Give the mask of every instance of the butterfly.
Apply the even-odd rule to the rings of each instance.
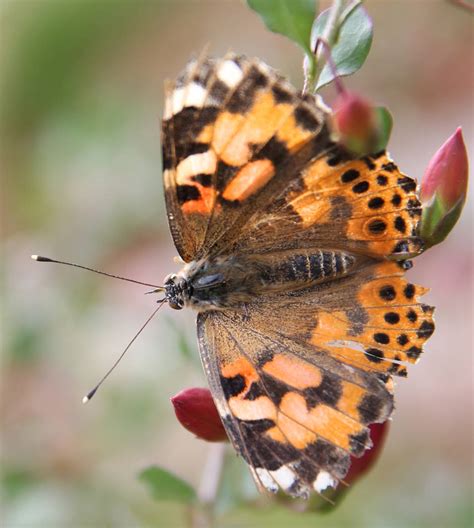
[[[360,457],[371,445],[368,424],[387,421],[393,410],[393,376],[407,376],[406,364],[417,363],[424,343],[434,331],[433,308],[418,300],[428,290],[408,282],[403,275],[423,246],[418,234],[421,209],[415,180],[402,174],[385,152],[356,159],[334,140],[331,130],[331,111],[318,96],[303,94],[262,61],[230,53],[222,58],[192,60],[174,83],[167,84],[162,131],[164,189],[170,232],[185,267],[165,279],[166,299],[172,308],[190,307],[197,312],[197,330],[200,355],[216,406],[233,447],[248,465],[259,489],[307,498],[343,481],[353,456]]]

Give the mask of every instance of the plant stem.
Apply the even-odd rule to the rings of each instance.
[[[322,35],[321,38],[327,45],[329,49],[336,43],[340,25],[340,20],[341,14],[345,6],[344,4],[344,0],[334,0],[330,8],[329,16]],[[314,92],[317,82],[325,63],[323,57],[325,53],[321,46],[318,46],[318,40],[315,43],[311,42],[315,56],[315,66],[310,73],[306,72],[306,76],[304,85],[303,92]]]
[[[204,504],[212,504],[216,497],[217,492],[223,465],[223,461],[226,443],[220,442],[210,444],[209,449],[209,453],[205,463],[197,493],[200,502]]]

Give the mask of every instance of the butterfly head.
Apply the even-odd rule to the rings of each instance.
[[[170,274],[165,279],[164,283],[166,300],[171,308],[179,310],[184,307],[186,298],[189,298],[190,294],[190,286],[188,281],[182,276],[174,274]]]

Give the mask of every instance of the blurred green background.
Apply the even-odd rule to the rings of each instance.
[[[165,217],[160,169],[159,125],[163,96],[163,80],[177,75],[191,55],[209,44],[211,54],[220,55],[231,49],[262,58],[302,86],[301,52],[290,42],[267,31],[256,14],[239,1],[77,0],[3,0],[1,4],[1,116],[3,269],[1,418],[2,422],[2,527],[65,527],[200,526],[187,507],[171,501],[154,502],[136,476],[149,464],[161,465],[197,487],[210,447],[177,425],[169,398],[184,387],[206,384],[198,361],[193,314],[162,310],[93,401],[83,407],[80,399],[100,378],[153,309],[155,299],[142,295],[144,288],[79,271],[30,261],[31,252],[61,258],[152,283],[178,268]],[[466,527],[472,524],[472,376],[473,212],[471,199],[450,239],[418,259],[410,278],[433,288],[426,301],[437,306],[437,329],[420,364],[397,387],[397,409],[383,456],[369,476],[355,486],[338,509],[326,516],[295,514],[263,498],[257,499],[242,464],[233,459],[219,501],[217,526],[422,527]],[[391,109],[395,122],[390,151],[404,172],[420,179],[431,155],[460,124],[472,159],[474,134],[473,95],[474,50],[473,17],[444,0],[367,1],[375,26],[374,44],[366,65],[347,85]]]

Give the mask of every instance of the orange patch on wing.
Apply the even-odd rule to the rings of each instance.
[[[227,200],[232,201],[237,200],[242,201],[254,194],[264,186],[274,175],[274,167],[272,162],[267,159],[262,159],[246,164],[231,181],[224,190],[223,197]]]
[[[309,443],[307,439],[316,435],[320,436],[334,444],[346,450],[350,450],[350,436],[359,433],[363,430],[363,426],[359,423],[351,418],[346,416],[334,408],[321,404],[308,411],[304,397],[300,394],[289,392],[282,399],[280,406],[280,412],[278,418],[278,425],[280,426],[283,415],[295,421],[306,430],[307,434],[303,447]],[[301,447],[301,445],[296,445],[290,440],[295,447]],[[283,426],[285,434],[287,429]]]
[[[302,129],[298,126],[293,114],[291,114],[279,128],[277,134],[277,139],[282,142],[284,142],[287,149],[291,152],[293,152],[301,148],[310,138],[314,136],[314,132]]]
[[[305,449],[310,444],[316,441],[317,435],[306,427],[291,417],[281,413],[278,414],[278,426],[282,432],[282,436],[295,447],[298,449]]]
[[[293,387],[301,390],[310,387],[318,387],[322,380],[322,375],[320,369],[306,362],[293,357],[287,356],[283,354],[276,354],[271,361],[264,364],[263,371],[276,378]]]
[[[288,104],[277,104],[269,91],[257,95],[254,103],[250,110],[244,115],[225,112],[218,117],[212,143],[215,150],[228,165],[241,166],[249,161],[253,153],[253,145],[264,145],[273,137],[292,111],[293,107]]]
[[[322,218],[321,217],[325,212],[329,210],[329,207],[326,201],[322,200],[316,191],[310,190],[297,196],[292,200],[290,202],[291,207],[298,213],[303,223],[304,227],[311,225]]]
[[[211,143],[212,139],[213,139],[215,123],[211,123],[210,124],[205,126],[201,131],[197,137],[195,142],[204,143]]]
[[[191,214],[195,213],[199,214],[206,215],[210,214],[214,206],[216,194],[216,192],[214,189],[205,187],[193,181],[193,185],[199,189],[200,193],[200,198],[196,200],[191,200],[184,203],[181,207],[184,214]]]
[[[265,434],[271,438],[271,439],[281,443],[285,443],[288,441],[287,440],[281,430],[276,426],[274,426],[266,431]]]
[[[391,367],[392,363],[383,360],[379,362],[370,361],[364,353],[364,349],[370,348],[372,344],[366,335],[351,336],[349,333],[350,325],[344,312],[320,312],[318,316],[318,326],[313,332],[310,342],[317,347],[323,349],[334,358],[341,362],[361,368],[366,371],[386,372]],[[373,344],[375,348],[381,348],[377,345]]]
[[[222,112],[218,116],[214,126],[214,131],[212,139],[212,147],[219,156],[240,128],[245,118],[244,115],[227,112]],[[246,148],[243,152],[236,151],[234,156],[243,158],[242,163],[237,163],[238,166],[246,162]]]
[[[277,414],[277,409],[271,400],[265,396],[261,396],[253,400],[244,400],[237,396],[229,399],[228,403],[233,415],[241,420],[250,420],[248,421],[265,419],[276,420]]]
[[[357,420],[360,419],[359,412],[357,408],[362,399],[366,393],[365,389],[359,386],[352,383],[346,381],[342,381],[342,394],[337,403],[337,407],[340,411]]]
[[[253,381],[257,381],[259,378],[257,373],[255,369],[249,361],[244,357],[240,357],[234,361],[230,363],[224,364],[221,369],[221,373],[224,377],[228,378],[232,378],[239,375],[245,378],[249,386]]]

